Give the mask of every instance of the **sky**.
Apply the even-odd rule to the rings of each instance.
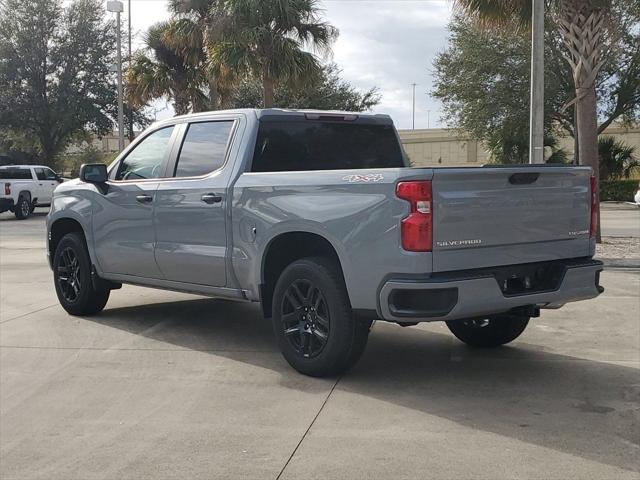
[[[391,115],[398,128],[412,128],[412,83],[416,83],[415,128],[434,128],[446,126],[440,122],[440,103],[428,95],[432,87],[432,63],[437,53],[445,48],[448,34],[446,28],[451,16],[451,0],[321,0],[325,20],[339,29],[340,34],[333,47],[333,56],[324,60],[335,62],[342,71],[342,77],[358,89],[365,91],[372,87],[378,87],[383,99],[373,111]],[[134,50],[140,42],[142,34],[151,24],[168,18],[167,0],[131,0],[132,8],[131,14]],[[158,120],[173,114],[170,109],[160,110],[165,107],[165,102],[158,102],[155,106]],[[123,22],[126,22],[126,4]]]

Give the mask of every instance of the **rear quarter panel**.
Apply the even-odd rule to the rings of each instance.
[[[233,265],[239,284],[248,290],[251,299],[259,298],[259,285],[262,281],[262,259],[269,244],[281,234],[289,232],[309,232],[322,236],[332,244],[339,257],[353,309],[376,309],[376,296],[379,285],[385,276],[394,273],[429,273],[431,266],[431,253],[406,252],[400,248],[399,222],[408,213],[408,203],[395,197],[395,185],[401,173],[404,180],[409,169],[383,169],[378,170],[346,170],[266,173],[245,173],[240,176],[233,190]],[[426,179],[430,178],[431,170],[416,170],[414,175]]]

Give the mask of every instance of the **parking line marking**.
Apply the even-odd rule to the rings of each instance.
[[[339,376],[336,380],[321,406],[303,435],[296,446],[283,467],[276,478],[276,480],[279,480],[292,459],[309,432],[318,417],[323,410],[325,406],[337,385],[340,380],[341,380],[342,376]]]
[[[37,313],[50,308],[54,307],[58,305],[58,303],[54,303],[54,304],[49,305],[33,311],[8,319],[6,319],[2,321],[0,321],[0,324],[8,323],[8,322],[25,317],[34,313]]]

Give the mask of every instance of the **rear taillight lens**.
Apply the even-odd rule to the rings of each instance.
[[[410,215],[401,221],[401,234],[402,248],[407,251],[426,252],[432,251],[433,225],[432,186],[431,181],[412,181],[398,183],[396,191],[396,195],[410,203]]]
[[[5,183],[4,186],[4,194],[7,195],[11,195],[11,183]]]
[[[598,215],[599,211],[598,194],[598,185],[597,180],[595,176],[591,176],[590,188],[591,198],[591,213],[590,236],[597,236],[598,226]]]

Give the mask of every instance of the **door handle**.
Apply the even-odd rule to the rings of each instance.
[[[136,200],[140,203],[148,203],[152,202],[153,198],[151,195],[141,194],[143,195],[138,195],[136,196]]]
[[[202,201],[208,204],[220,203],[222,201],[222,197],[219,195],[213,193],[209,193],[207,194],[203,194],[201,198]]]

